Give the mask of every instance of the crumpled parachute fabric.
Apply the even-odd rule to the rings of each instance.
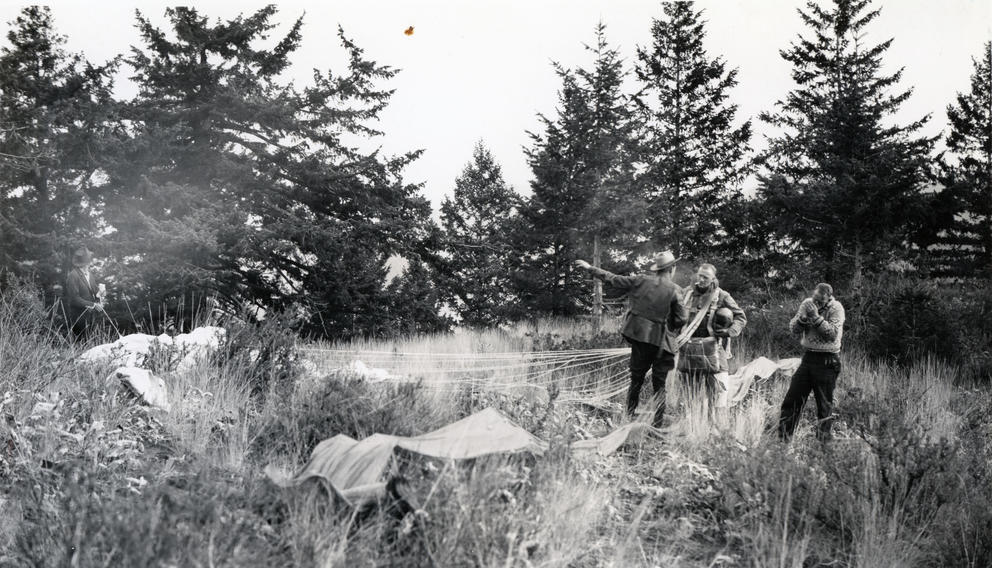
[[[292,487],[314,478],[324,480],[338,496],[355,506],[383,495],[386,487],[384,477],[394,452],[398,448],[422,455],[444,459],[469,459],[497,453],[529,452],[541,455],[547,448],[547,444],[512,422],[495,409],[487,408],[451,424],[419,436],[405,437],[378,433],[358,441],[342,433],[319,443],[312,453],[309,461],[296,475],[288,475],[277,467],[270,465],[265,470],[271,481],[283,487]],[[718,377],[726,387],[717,404],[729,407],[743,399],[757,378],[766,379],[777,371],[794,372],[800,359],[787,359],[777,362],[761,357],[749,363],[732,375]],[[575,455],[608,455],[628,442],[640,439],[654,429],[646,422],[631,422],[602,437],[572,442],[571,448]]]
[[[512,422],[495,409],[487,408],[451,424],[419,436],[405,437],[377,433],[360,441],[340,434],[321,442],[313,451],[309,462],[296,474],[290,477],[270,465],[265,472],[278,486],[289,487],[298,485],[309,479],[318,478],[327,481],[336,493],[354,505],[381,495],[385,489],[384,475],[394,451],[398,448],[422,455],[444,459],[470,459],[492,454],[526,452],[541,454],[547,449],[547,444]],[[573,451],[579,454],[595,453],[606,454],[614,451],[635,434],[642,434],[651,427],[645,423],[631,423],[602,438],[573,443]]]

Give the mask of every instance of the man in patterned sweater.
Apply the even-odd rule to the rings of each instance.
[[[790,331],[795,335],[799,335],[804,352],[800,365],[793,377],[782,404],[779,431],[780,438],[785,441],[791,440],[806,400],[811,391],[815,396],[818,418],[817,439],[827,442],[831,436],[833,394],[841,368],[840,354],[845,316],[844,308],[833,296],[832,286],[821,282],[816,287],[812,297],[804,300],[800,305],[797,313],[790,322]]]

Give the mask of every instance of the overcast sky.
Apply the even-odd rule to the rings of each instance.
[[[651,19],[662,16],[662,4],[653,1],[535,0],[337,0],[320,2],[278,2],[280,26],[272,34],[276,39],[296,17],[304,16],[302,47],[294,54],[291,75],[299,85],[306,84],[313,68],[343,71],[343,52],[335,35],[338,24],[375,61],[403,70],[387,85],[396,91],[378,126],[385,134],[377,143],[390,155],[422,147],[426,153],[407,170],[407,181],[424,183],[424,192],[437,208],[470,158],[474,144],[482,139],[503,167],[505,177],[517,191],[528,194],[530,175],[522,149],[528,142],[526,131],[538,129],[537,113],[553,115],[559,82],[550,64],[553,60],[571,68],[591,62],[582,43],[592,43],[595,24],[605,22],[608,41],[632,64],[636,46],[649,45]],[[902,86],[915,89],[900,116],[906,122],[932,113],[928,135],[946,130],[946,106],[958,92],[968,90],[973,60],[992,36],[992,3],[988,0],[891,0],[874,4],[883,10],[869,29],[870,42],[895,38],[885,60],[889,71],[905,66]],[[739,84],[732,96],[741,122],[769,109],[792,87],[788,66],[778,54],[805,30],[795,10],[806,3],[794,0],[707,0],[695,2],[707,22],[706,50],[739,70]],[[139,44],[134,22],[135,7],[165,28],[165,2],[102,2],[67,0],[51,3],[57,29],[69,38],[68,48],[97,63]],[[199,0],[194,5],[210,18],[227,18],[262,7],[265,3]],[[25,3],[0,0],[2,22],[11,22]],[[763,126],[755,119],[755,147],[762,146]],[[135,92],[122,76],[119,91],[123,97]],[[413,35],[402,33],[414,25]]]

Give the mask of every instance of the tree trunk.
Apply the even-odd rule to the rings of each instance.
[[[673,207],[672,218],[672,225],[670,233],[671,240],[668,244],[668,248],[672,251],[675,258],[681,258],[682,253],[681,240],[680,236],[681,234],[681,216],[678,207],[681,207],[681,200],[677,200],[679,204]],[[675,192],[679,192],[677,188]]]
[[[822,278],[826,282],[833,284],[834,282],[834,264],[836,255],[835,252],[836,245],[831,244],[827,246],[825,253],[825,266]],[[815,266],[814,268],[814,274],[815,272]]]
[[[851,283],[851,290],[854,295],[859,298],[861,297],[862,284],[863,280],[863,270],[862,247],[860,240],[855,241],[853,260],[853,271]]]
[[[992,200],[992,146],[985,144],[985,160],[986,171],[985,188],[989,199],[985,201],[984,236],[984,268],[986,272],[984,276],[992,280],[992,206],[989,201]],[[992,71],[992,45],[987,45],[986,55],[988,68]],[[992,98],[990,98],[988,111],[992,117]]]
[[[602,285],[602,281],[598,278],[593,278],[593,323],[594,333],[599,333],[601,325],[603,308]],[[593,266],[597,268],[601,268],[601,258],[602,254],[599,235],[594,235],[593,248]]]
[[[982,254],[983,259],[983,269],[979,273],[980,276],[983,271],[986,278],[992,279],[992,215],[987,215],[985,219],[984,236],[984,242]]]

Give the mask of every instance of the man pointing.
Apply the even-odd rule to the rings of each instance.
[[[631,345],[630,368],[631,383],[628,393],[626,408],[628,415],[633,416],[639,402],[639,396],[647,371],[652,368],[652,384],[654,388],[656,408],[653,423],[657,428],[661,426],[665,405],[665,381],[668,373],[674,366],[673,356],[658,358],[660,348],[664,341],[666,324],[671,331],[677,331],[686,322],[686,312],[679,298],[680,288],[672,281],[677,260],[671,252],[665,251],[655,256],[645,273],[629,276],[621,276],[593,266],[583,260],[576,260],[575,265],[628,294],[628,307],[621,329],[624,339]]]

